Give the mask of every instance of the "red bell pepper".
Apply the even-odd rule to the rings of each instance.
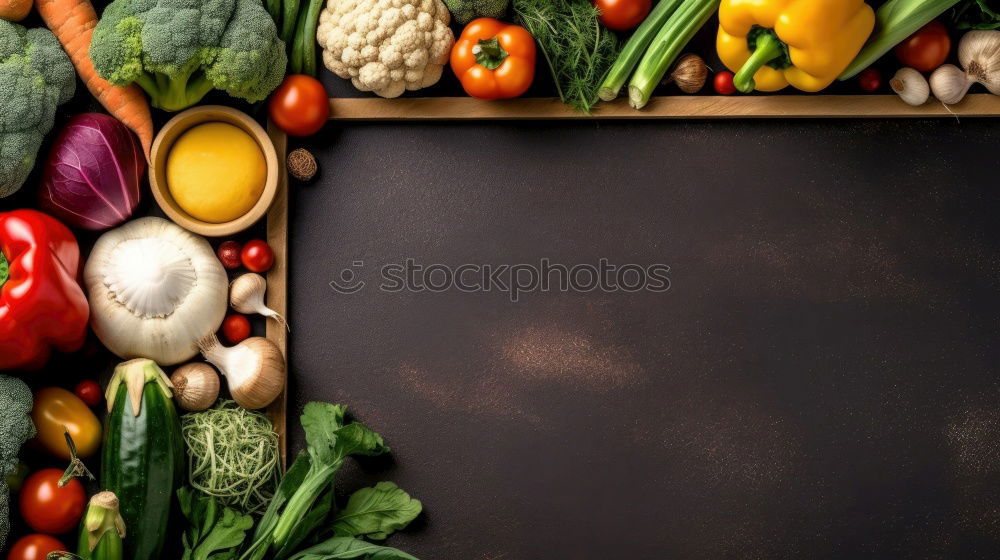
[[[22,209],[0,213],[0,369],[37,369],[44,365],[53,349],[65,352],[77,351],[84,343],[89,315],[88,303],[79,283],[80,253],[77,242],[69,229],[53,217],[34,210]]]

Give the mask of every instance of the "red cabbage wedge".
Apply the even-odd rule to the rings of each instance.
[[[62,130],[54,144],[45,167],[40,192],[41,206],[52,214],[71,225],[88,230],[105,230],[126,221],[139,203],[141,185],[145,168],[145,160],[142,149],[131,131],[115,118],[98,112],[75,115]]]

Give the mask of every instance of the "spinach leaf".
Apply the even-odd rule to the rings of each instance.
[[[334,537],[298,553],[290,558],[290,560],[327,560],[350,559],[373,560],[418,560],[418,559],[397,549],[373,544],[357,539],[346,537]]]
[[[1000,0],[962,0],[952,10],[950,16],[953,26],[957,29],[1000,29]]]
[[[314,530],[324,525],[327,519],[334,508],[334,492],[332,482],[323,495],[317,500],[309,511],[294,527],[287,541],[274,556],[273,560],[284,560],[296,552],[302,543],[314,544],[320,539],[314,534]],[[313,536],[308,542],[306,539]]]
[[[421,502],[412,498],[395,484],[391,482],[380,482],[375,487],[360,489],[351,496],[345,508],[337,513],[334,519],[334,531],[337,536],[365,537],[375,540],[383,540],[395,531],[402,529],[420,514],[422,507]]]
[[[305,405],[300,420],[305,432],[308,452],[314,464],[333,464],[337,459],[335,449],[337,438],[337,433],[343,426],[344,416],[346,412],[346,406],[317,402],[310,402]]]
[[[246,532],[253,526],[252,518],[222,505],[212,497],[196,495],[191,489],[185,487],[178,490],[177,495],[183,515],[189,521],[189,526],[182,536],[184,552],[181,560],[235,560],[237,553],[237,547],[243,543]]]

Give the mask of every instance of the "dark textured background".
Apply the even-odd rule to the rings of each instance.
[[[994,558],[1000,550],[1000,383],[997,377],[1000,289],[996,122],[987,120],[933,121],[584,122],[580,123],[331,124],[313,143],[323,166],[319,183],[293,186],[290,230],[292,411],[312,398],[345,403],[393,447],[392,459],[355,466],[340,481],[341,492],[389,478],[425,502],[426,516],[390,543],[427,560],[682,558]],[[379,267],[409,257],[426,264],[561,262],[667,263],[672,287],[667,293],[534,293],[512,304],[503,293],[384,293],[375,288]],[[355,295],[338,295],[327,284],[358,259],[368,287]],[[302,447],[301,431],[294,431],[292,450]]]

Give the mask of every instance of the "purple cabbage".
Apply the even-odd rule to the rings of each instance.
[[[53,146],[45,167],[40,191],[41,207],[67,223],[88,230],[104,230],[127,221],[140,201],[140,191],[146,164],[140,145],[130,130],[113,117],[98,113],[86,113],[74,116],[60,133]]]

